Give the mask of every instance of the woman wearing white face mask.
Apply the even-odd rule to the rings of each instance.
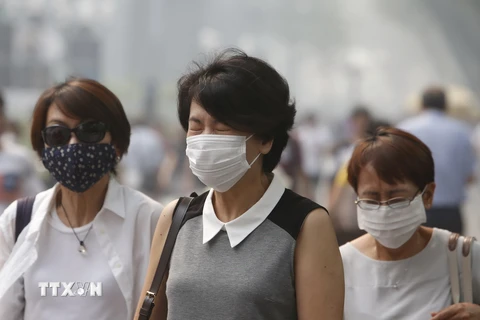
[[[421,225],[427,221],[425,209],[431,207],[435,188],[433,159],[429,147],[412,135],[394,128],[379,128],[375,134],[360,141],[356,147],[348,166],[348,181],[357,193],[357,216],[359,228],[369,232],[340,248],[345,270],[345,320],[382,319],[480,319],[480,245],[462,237],[458,239],[446,230],[426,228]],[[462,253],[464,249],[468,253],[471,260],[463,260]]]
[[[288,140],[288,133],[294,122],[295,106],[290,99],[288,84],[278,73],[265,62],[235,50],[230,50],[219,56],[211,63],[181,78],[179,82],[179,119],[187,134],[187,154],[193,174],[211,189],[193,200],[186,215],[188,219],[179,232],[170,262],[168,277],[155,298],[155,306],[151,319],[194,319],[198,320],[251,319],[341,319],[343,310],[343,272],[340,255],[331,223],[327,213],[321,206],[286,189],[272,173]],[[148,291],[165,242],[177,200],[166,207],[157,226],[144,292]],[[145,299],[141,298],[136,316]]]

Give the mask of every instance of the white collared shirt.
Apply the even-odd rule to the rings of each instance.
[[[125,319],[132,319],[142,288],[148,264],[151,243],[157,222],[163,207],[158,203],[139,192],[121,185],[115,180],[111,178],[103,207],[94,219],[92,230],[104,256],[125,300],[127,312]],[[49,213],[53,210],[54,198],[58,185],[37,195],[35,200],[31,222],[20,235],[16,243],[14,242],[16,203],[8,207],[0,218],[0,320],[14,320],[23,319],[24,305],[23,275],[36,262],[38,255],[38,242],[44,228],[50,227],[47,220]],[[94,319],[96,315],[90,315],[85,309],[84,319]],[[105,308],[109,307],[108,297],[105,297]]]
[[[279,177],[274,175],[271,183],[261,199],[247,211],[237,218],[229,222],[225,223],[219,220],[215,213],[212,201],[213,191],[215,190],[211,189],[205,201],[203,212],[203,244],[207,243],[217,235],[222,230],[226,230],[232,249],[240,243],[261,224],[262,224],[275,207],[284,193],[285,189]]]

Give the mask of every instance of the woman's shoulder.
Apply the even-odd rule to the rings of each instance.
[[[284,193],[268,217],[268,219],[286,231],[296,240],[304,224],[306,223],[317,225],[321,228],[329,226],[323,221],[329,219],[328,212],[324,207],[313,201],[296,193],[289,189],[285,189]],[[307,223],[307,218],[312,214],[314,217],[309,218]]]
[[[447,230],[436,228],[431,229],[432,236],[428,246],[434,249],[443,251],[447,252],[449,245],[451,241],[451,236],[456,234]],[[459,235],[457,239],[457,244],[456,249],[458,254],[461,255],[462,247],[466,236]]]
[[[372,240],[370,234],[365,234],[351,241],[346,243],[339,248],[345,265],[347,265],[351,263],[355,263],[359,258],[361,259],[365,258],[368,260],[367,256],[364,252],[371,244]]]
[[[7,249],[9,254],[16,242],[21,243],[25,237],[25,232],[18,239],[18,241],[15,240],[17,230],[22,234],[21,231],[26,229],[27,225],[31,225],[30,221],[34,220],[35,229],[37,229],[46,215],[46,211],[55,193],[56,187],[51,188],[35,195],[31,215],[29,218],[25,218],[21,224],[19,230],[16,223],[17,217],[17,208],[20,198],[12,203],[5,209],[3,213],[0,213],[0,247],[4,247],[1,249]],[[4,252],[0,252],[0,256],[6,253]],[[30,227],[28,227],[28,232],[30,232]],[[38,210],[42,207],[42,211]],[[0,265],[3,264],[1,260]]]
[[[316,209],[321,208],[326,211],[327,211],[323,206],[314,201],[295,192],[290,189],[286,188],[280,200],[284,206],[285,205],[289,204],[288,205],[295,208],[302,207],[303,207],[307,210],[308,210],[312,211]]]
[[[203,208],[208,192],[206,192],[198,196],[192,194],[192,200],[187,211],[187,220],[195,216],[199,215],[203,212]],[[164,220],[168,222],[167,224],[171,224],[171,221],[176,209],[179,202],[181,198],[177,198],[166,205],[162,212],[161,217],[162,217],[161,222],[159,219],[159,224],[165,224]]]
[[[191,203],[187,212],[187,220],[203,214],[203,210],[205,203],[206,200],[210,192],[211,191],[207,191],[199,195],[196,195],[196,193],[192,194],[193,198]]]
[[[160,202],[152,198],[140,191],[119,183],[118,181],[112,180],[109,189],[112,185],[115,188],[119,188],[123,194],[124,202],[126,206],[137,206],[141,209],[144,208],[148,210],[152,209],[156,211],[162,211],[164,207]],[[118,198],[114,200],[119,200]]]
[[[34,201],[32,211],[32,216],[40,206],[46,202],[49,204],[55,194],[56,186],[51,187],[53,188],[48,189],[37,194],[33,196]],[[3,213],[0,213],[0,224],[4,224],[7,221],[15,220],[16,216],[17,206],[20,200],[27,198],[25,197],[14,201],[5,209]]]

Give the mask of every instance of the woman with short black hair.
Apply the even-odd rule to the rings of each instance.
[[[58,182],[53,188],[37,194],[31,208],[31,220],[28,221],[23,200],[13,203],[0,217],[0,320],[58,319],[77,318],[105,320],[118,319],[132,319],[148,263],[148,254],[153,234],[162,206],[141,193],[119,184],[115,178],[115,169],[122,156],[127,152],[130,141],[130,125],[120,101],[109,89],[94,80],[75,78],[47,89],[40,97],[34,109],[31,136],[32,145],[46,168]]]
[[[197,69],[179,80],[178,111],[180,122],[187,133],[187,153],[192,171],[210,190],[194,199],[187,213],[188,219],[179,232],[171,259],[168,277],[156,298],[152,319],[342,319],[343,301],[343,270],[334,232],[326,210],[321,206],[286,189],[272,171],[277,166],[288,139],[288,132],[294,123],[295,105],[291,99],[287,82],[267,63],[237,50],[228,50],[205,66],[197,65]],[[152,249],[149,269],[143,292],[149,290],[177,201],[173,201],[165,208],[157,226]],[[144,301],[142,296],[137,312]]]

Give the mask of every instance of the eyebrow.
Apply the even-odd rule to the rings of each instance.
[[[67,126],[68,125],[64,122],[58,119],[52,119],[47,122],[46,126],[58,124],[59,125]]]
[[[198,118],[194,116],[190,116],[189,118],[189,122],[193,122],[195,123],[202,124],[203,122]],[[212,119],[213,124],[215,124],[215,125],[221,122],[217,121],[219,120],[213,119]]]
[[[379,195],[379,192],[374,191],[370,191],[368,190],[361,193],[362,196],[375,196]]]
[[[203,122],[199,121],[201,120],[193,116],[192,116],[190,117],[189,118],[189,122],[194,122],[200,124]]]
[[[390,195],[398,194],[399,193],[407,192],[410,191],[404,188],[396,188],[398,189],[393,189],[388,191],[387,193]],[[376,191],[373,191],[367,190],[363,192],[360,194],[363,196],[378,196],[380,193]]]
[[[397,188],[399,189],[395,189],[388,191],[388,194],[394,194],[406,192],[410,191],[404,188]]]

